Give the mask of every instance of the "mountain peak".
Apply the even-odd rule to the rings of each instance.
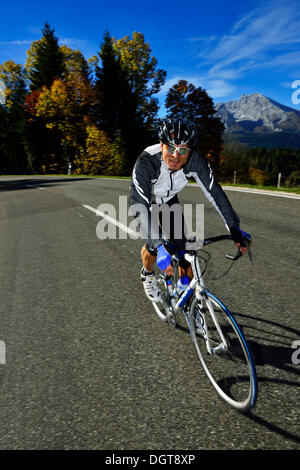
[[[220,117],[224,124],[227,132],[247,132],[262,133],[279,132],[300,133],[300,112],[294,109],[283,105],[257,92],[248,95],[244,94],[236,101],[231,100],[226,103],[218,103],[216,106],[216,116]]]

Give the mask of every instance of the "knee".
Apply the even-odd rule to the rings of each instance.
[[[141,257],[143,261],[144,265],[148,265],[150,262],[151,266],[156,260],[156,255],[152,255],[147,248],[146,245],[142,247],[141,252]]]
[[[157,257],[157,253],[155,249],[152,250],[151,248],[149,249],[146,244],[142,247],[141,251],[141,255],[143,259],[144,257],[151,258],[155,258]]]

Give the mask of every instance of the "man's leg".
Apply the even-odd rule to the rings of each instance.
[[[141,251],[141,255],[143,266],[141,272],[141,278],[143,282],[143,285],[146,295],[150,301],[154,302],[158,302],[161,300],[160,295],[160,290],[158,286],[154,271],[154,264],[156,261],[156,255],[150,253],[149,248],[145,244]]]
[[[188,266],[184,267],[184,268],[180,266],[178,267],[179,277],[186,275],[187,276],[191,279],[193,278],[193,274],[192,267],[190,263],[188,263]]]
[[[167,203],[170,207],[170,209],[177,207],[177,211],[175,210],[170,213],[170,241],[174,246],[176,252],[181,252],[185,250],[186,239],[185,234],[185,224],[184,215],[180,204],[177,195],[171,200]],[[186,275],[191,279],[193,278],[192,268],[190,263],[184,259],[182,259],[178,267],[178,271],[179,277]]]
[[[150,253],[146,247],[146,245],[144,245],[141,250],[141,255],[143,267],[145,271],[149,273],[153,273],[154,269],[154,265],[156,261],[156,256],[154,256]]]

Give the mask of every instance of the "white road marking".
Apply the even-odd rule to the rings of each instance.
[[[82,204],[85,208],[93,212],[97,215],[104,218],[108,221],[112,223],[130,235],[134,237],[138,236],[137,235],[137,232],[136,232],[120,222],[106,214],[98,209],[96,209],[88,205]]]
[[[236,188],[229,188],[225,186],[222,187],[224,191],[232,191],[243,192],[247,193],[263,195],[277,197],[281,197],[285,198],[296,199],[300,200],[300,196],[287,194],[281,194],[273,192],[268,192],[264,190],[259,191],[261,190],[250,189],[242,188],[244,189]]]

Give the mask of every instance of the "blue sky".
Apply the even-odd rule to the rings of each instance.
[[[41,30],[46,20],[49,22],[61,44],[65,44],[74,49],[80,49],[87,59],[98,52],[106,29],[118,39],[127,35],[131,36],[134,31],[142,32],[158,62],[158,67],[167,71],[166,83],[159,96],[162,109],[167,90],[180,79],[184,79],[207,90],[215,103],[237,99],[243,94],[259,92],[284,104],[300,111],[300,105],[292,101],[293,88],[292,83],[300,78],[300,9],[298,0],[238,0],[172,0],[144,2],[133,0],[88,0],[79,2],[75,0],[27,1],[4,1],[0,7],[0,63],[11,58],[18,63],[25,64],[27,51],[31,42],[41,37]]]

